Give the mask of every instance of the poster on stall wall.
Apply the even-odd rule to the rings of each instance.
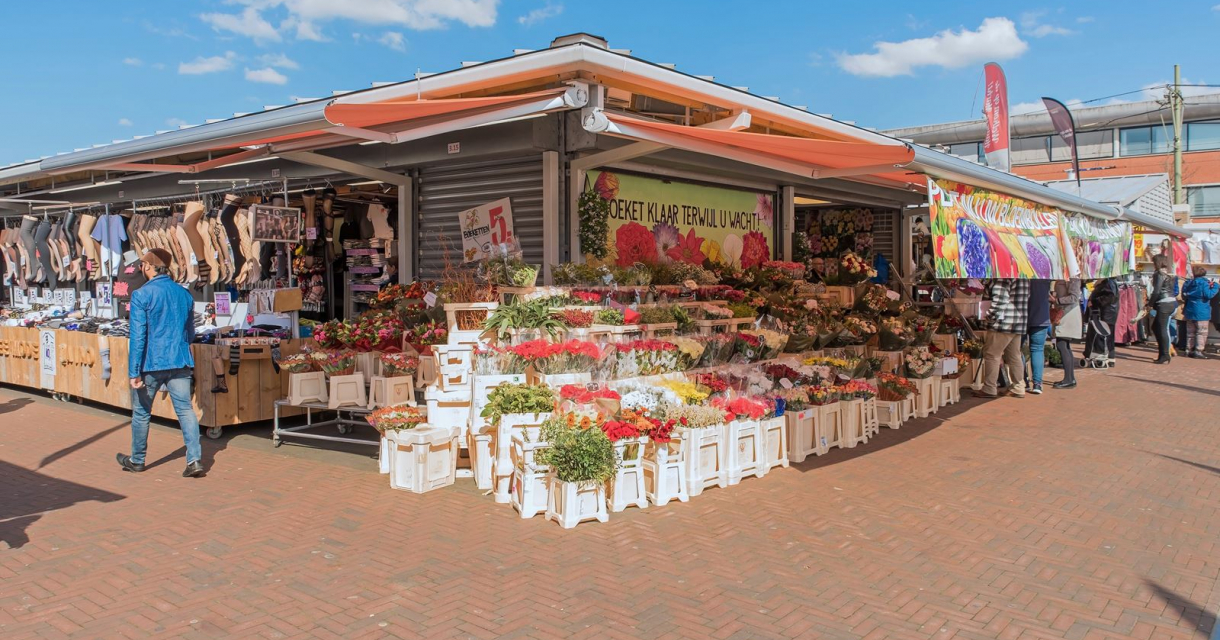
[[[1066,279],[1072,271],[1074,259],[1067,246],[1061,224],[1062,211],[1022,199],[950,181],[928,178],[928,193],[932,224],[936,278]]]
[[[610,202],[608,247],[611,252],[607,259],[621,267],[637,263],[676,261],[701,264],[704,259],[748,268],[772,259],[774,243],[774,194],[657,179],[601,170],[588,171],[587,186],[599,197]]]
[[[1134,259],[1134,237],[1132,225],[1127,222],[1107,221],[1080,214],[1065,214],[1063,218],[1065,231],[1076,261],[1079,266],[1079,277],[1086,280],[1116,277],[1129,273]]]
[[[489,255],[492,246],[510,242],[514,238],[511,202],[508,197],[458,213],[462,238],[464,262],[475,262],[483,260]]]

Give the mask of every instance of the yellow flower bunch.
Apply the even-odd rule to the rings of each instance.
[[[660,385],[672,391],[676,394],[687,404],[698,404],[706,400],[709,394],[705,391],[701,390],[697,385],[689,381],[668,379],[661,382]]]
[[[805,360],[803,364],[811,366],[825,366],[837,369],[843,369],[849,367],[850,363],[846,360],[841,358],[827,357],[813,357]]]

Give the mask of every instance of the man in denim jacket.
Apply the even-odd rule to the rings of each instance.
[[[186,289],[172,281],[167,274],[172,258],[167,250],[155,248],[146,253],[139,263],[149,282],[132,293],[130,307],[129,374],[132,391],[132,456],[117,454],[117,460],[125,471],[140,472],[144,470],[150,417],[154,396],[163,386],[167,388],[180,425],[186,449],[187,464],[183,477],[200,477],[205,472],[201,462],[201,449],[198,419],[192,406],[191,393],[193,360],[189,346],[194,337],[193,298]]]

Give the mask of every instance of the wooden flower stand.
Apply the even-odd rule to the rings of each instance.
[[[831,447],[843,447],[844,439],[843,421],[839,407],[840,401],[818,406],[817,405],[815,419],[815,436],[819,444],[819,449],[815,452],[820,455],[828,452]]]
[[[854,448],[858,444],[866,442],[866,438],[864,434],[864,416],[863,401],[859,399],[839,400],[842,437],[841,448]]]
[[[938,395],[939,391],[939,382],[936,375],[923,378],[913,378],[909,379],[917,386],[917,395],[914,396],[915,404],[914,412],[917,418],[925,418],[937,412],[939,405]]]
[[[415,392],[415,381],[413,376],[402,376],[392,377],[374,376],[370,383],[367,408],[371,409],[399,404],[407,404],[412,406],[416,405]]]
[[[786,411],[784,417],[787,428],[787,440],[789,447],[789,458],[792,462],[799,463],[804,461],[810,454],[819,455],[825,452],[820,450],[820,443],[815,435],[815,417],[818,412],[818,407],[811,407],[801,411]]]
[[[902,426],[905,416],[905,412],[904,408],[905,400],[882,400],[878,399],[876,402],[878,421],[880,426],[884,426],[890,429],[898,429]]]
[[[319,371],[315,372],[289,374],[289,392],[287,398],[290,404],[297,405],[313,402],[327,402],[329,397],[325,373]]]
[[[960,402],[960,376],[965,374],[960,374],[951,378],[941,377],[938,396],[939,406],[943,407]]]
[[[329,381],[329,393],[328,408],[332,410],[349,406],[366,407],[368,403],[364,375],[357,373],[349,375],[331,375]]]

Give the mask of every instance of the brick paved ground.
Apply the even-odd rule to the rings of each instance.
[[[1110,373],[1087,372],[1078,391],[964,406],[850,452],[840,452],[727,489],[713,489],[689,503],[613,515],[610,522],[565,531],[541,518],[523,520],[463,482],[459,487],[422,496],[391,491],[367,457],[287,446],[272,450],[265,429],[204,446],[214,465],[207,479],[183,480],[180,437],[170,429],[154,429],[149,460],[174,452],[172,458],[140,475],[118,473],[112,456],[128,444],[124,417],[0,388],[0,540],[0,620],[0,638],[634,638],[1112,638],[1207,638],[1215,623],[1220,563],[1220,363],[1176,360],[1171,368],[1149,366],[1147,352],[1133,351]]]

